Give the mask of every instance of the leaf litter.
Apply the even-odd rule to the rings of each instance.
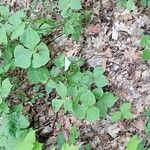
[[[109,89],[113,91],[119,99],[118,106],[123,102],[127,101],[131,101],[133,104],[132,112],[133,110],[135,117],[134,121],[122,121],[112,125],[111,119],[108,114],[106,118],[91,124],[87,122],[82,122],[69,115],[64,113],[62,109],[57,115],[53,113],[50,106],[46,104],[43,100],[39,100],[33,105],[27,103],[24,108],[26,112],[31,111],[29,119],[33,127],[38,130],[39,139],[43,140],[46,144],[47,149],[56,142],[56,133],[61,129],[57,126],[60,124],[65,127],[63,131],[67,140],[71,125],[76,124],[80,131],[81,135],[79,142],[90,143],[93,149],[103,149],[108,150],[115,149],[124,150],[127,143],[132,135],[133,131],[144,137],[143,132],[144,121],[142,117],[138,117],[144,110],[144,108],[150,105],[150,64],[141,60],[140,57],[141,54],[140,39],[144,31],[143,29],[146,25],[147,29],[150,25],[150,21],[149,12],[143,13],[143,8],[137,8],[134,12],[130,13],[128,10],[122,9],[117,9],[112,5],[112,1],[105,1],[103,4],[103,12],[101,21],[99,24],[99,13],[98,11],[100,7],[99,2],[95,1],[94,10],[93,22],[85,28],[84,38],[80,40],[80,43],[76,43],[62,36],[53,42],[54,49],[64,50],[68,56],[81,56],[86,59],[89,65],[92,66],[102,65],[106,70],[106,74],[109,80]],[[6,3],[12,6],[11,7],[15,8],[23,7],[29,9],[30,1],[25,0],[23,1],[14,0]],[[42,2],[39,2],[36,7],[35,11],[41,13],[43,10],[43,6]],[[86,0],[85,3],[86,7],[91,7],[91,0]],[[0,2],[2,4],[7,2],[4,0]]]

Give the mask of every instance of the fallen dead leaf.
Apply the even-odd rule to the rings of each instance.
[[[86,33],[90,35],[94,35],[99,33],[101,30],[100,24],[96,23],[98,24],[92,24],[86,27]]]

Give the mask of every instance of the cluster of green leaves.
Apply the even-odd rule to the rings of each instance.
[[[35,136],[35,131],[30,128],[29,127],[29,123],[27,118],[23,115],[22,114],[22,109],[23,109],[22,105],[20,105],[9,108],[6,102],[4,102],[9,95],[11,90],[12,86],[8,78],[5,79],[1,81],[0,92],[0,134],[0,149],[5,150],[11,150],[13,146],[13,149],[16,150],[27,150],[25,149],[32,150],[40,150],[42,149],[42,145],[36,141]]]
[[[141,40],[141,44],[144,48],[143,54],[142,57],[144,60],[149,60],[150,58],[150,35],[144,35]]]
[[[38,68],[38,69],[34,68],[30,68],[28,71],[28,77],[31,83],[41,83],[45,84],[45,89],[48,93],[52,92],[56,92],[56,96],[52,101],[53,111],[57,112],[63,107],[65,111],[66,112],[70,112],[79,119],[85,119],[85,118],[89,121],[94,121],[99,119],[99,117],[105,117],[107,114],[107,110],[113,106],[117,99],[112,93],[108,92],[104,92],[102,88],[106,86],[108,82],[105,76],[103,75],[104,71],[101,67],[97,67],[92,70],[94,71],[87,71],[81,70],[81,65],[83,65],[83,61],[77,58],[71,57],[72,58],[68,58],[63,54],[61,54],[54,59],[51,59],[52,63],[52,67],[50,71],[45,67]]]
[[[20,105],[13,107],[9,108],[7,104],[8,103],[2,102],[0,105],[0,129],[1,127],[0,134],[0,149],[5,150],[11,150],[12,148],[15,150],[27,150],[25,149],[32,150],[40,150],[42,149],[42,145],[36,141],[35,136],[35,132],[33,129],[29,128],[29,123],[27,118],[23,115],[22,114],[22,106]]]
[[[119,111],[114,112],[112,116],[112,122],[115,122],[119,120],[120,119],[132,119],[133,118],[133,114],[131,112],[131,103],[124,103],[120,106]]]
[[[135,9],[135,6],[136,0],[117,0],[117,6],[120,7],[124,7],[128,9],[130,11]],[[150,0],[140,0],[141,5],[145,7],[150,7]]]
[[[28,18],[23,10],[20,10],[12,14],[9,12],[9,8],[6,6],[0,6],[0,38],[2,63],[0,67],[0,72],[1,78],[0,85],[0,125],[3,130],[0,130],[0,148],[8,150],[13,147],[16,150],[22,150],[26,149],[31,150],[40,150],[42,145],[35,141],[35,131],[29,128],[29,123],[25,116],[21,114],[22,108],[20,105],[15,107],[8,108],[6,101],[12,88],[12,85],[7,76],[7,72],[14,70],[17,68],[21,68],[27,72],[27,77],[30,83],[34,85],[34,86],[39,85],[45,86],[45,91],[49,94],[56,95],[53,99],[48,99],[53,108],[54,112],[57,112],[61,109],[72,114],[79,119],[85,119],[92,122],[106,116],[108,111],[115,103],[118,99],[110,92],[106,92],[102,89],[109,83],[104,75],[104,71],[102,67],[98,66],[88,70],[83,68],[84,61],[75,57],[66,57],[63,53],[58,55],[56,58],[50,58],[50,51],[46,44],[41,41],[41,37],[51,31],[57,26],[53,20],[46,22],[45,19],[33,21]],[[58,6],[61,12],[64,24],[64,34],[67,36],[72,36],[75,40],[79,40],[80,35],[83,31],[82,26],[81,28],[82,17],[79,11],[81,8],[81,4],[80,0],[60,0]],[[68,142],[63,144],[62,150],[71,149],[79,150],[79,146],[74,146],[76,139],[79,135],[73,127]]]
[[[150,109],[149,107],[145,113],[144,111],[144,113],[147,118],[145,122],[145,125],[144,130],[147,135],[147,137],[143,139],[140,138],[135,135],[131,138],[127,145],[127,150],[150,150],[150,146],[148,145],[147,144],[148,139],[150,135]]]
[[[58,6],[61,12],[61,16],[63,17],[64,21],[64,33],[67,37],[71,36],[74,40],[79,41],[80,36],[83,32],[82,23],[83,17],[80,12],[76,12],[82,9],[81,2],[80,0],[59,0]]]

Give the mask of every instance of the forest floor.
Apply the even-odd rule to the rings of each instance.
[[[37,129],[39,139],[44,142],[48,150],[50,146],[56,142],[56,138],[58,131],[57,125],[60,124],[64,127],[62,131],[67,138],[71,125],[74,124],[79,128],[80,134],[79,143],[90,143],[94,150],[124,150],[127,143],[132,135],[136,134],[141,137],[145,137],[144,130],[144,123],[146,118],[143,115],[144,110],[150,105],[150,62],[144,61],[141,60],[141,55],[142,49],[140,45],[140,39],[145,32],[150,28],[150,10],[142,7],[136,7],[135,11],[131,12],[123,8],[115,8],[115,1],[111,0],[103,0],[103,6],[101,9],[99,1],[95,1],[93,5],[91,0],[85,0],[86,8],[84,9],[90,9],[92,6],[92,22],[85,27],[85,31],[79,43],[73,42],[73,41],[62,36],[56,39],[51,43],[55,51],[65,51],[68,56],[80,56],[84,58],[90,66],[102,65],[106,70],[106,75],[109,81],[108,89],[112,91],[118,98],[118,101],[106,118],[94,123],[89,123],[85,121],[80,121],[76,119],[69,114],[66,114],[62,111],[56,114],[53,113],[50,106],[40,99],[34,104],[27,103],[24,110],[28,112],[30,111],[29,118],[35,129]],[[132,111],[134,115],[134,119],[128,121],[124,120],[118,122],[114,124],[112,124],[110,115],[124,102],[128,102],[128,101],[132,102]],[[15,0],[9,1],[0,0],[0,3],[8,3],[13,8],[17,9],[20,7],[29,8],[31,2],[27,0]],[[44,2],[38,1],[36,4],[35,11],[43,16],[45,9]]]

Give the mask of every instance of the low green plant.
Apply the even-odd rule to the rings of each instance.
[[[130,11],[134,10],[136,5],[136,2],[139,0],[117,0],[117,6],[120,7],[124,7],[128,9]],[[140,0],[141,5],[145,7],[150,7],[150,0]]]
[[[32,20],[27,16],[25,10],[19,10],[10,14],[8,6],[0,6],[0,29],[1,59],[0,72],[1,78],[0,85],[0,106],[1,118],[2,118],[0,126],[2,127],[0,131],[0,148],[8,150],[13,148],[15,150],[41,150],[41,145],[36,140],[35,135],[35,131],[29,127],[29,123],[26,117],[22,113],[22,105],[8,107],[9,98],[8,97],[15,88],[17,93],[19,90],[16,80],[21,86],[22,82],[14,73],[15,71],[22,72],[25,78],[24,82],[28,85],[34,87],[37,85],[45,89],[44,93],[40,93],[38,89],[36,97],[43,98],[45,93],[48,95],[47,101],[56,113],[61,109],[62,109],[66,112],[70,113],[79,119],[85,119],[92,122],[97,120],[106,116],[108,111],[115,103],[118,99],[110,92],[103,89],[109,84],[104,74],[105,71],[102,67],[98,66],[94,68],[86,69],[84,66],[85,62],[81,59],[76,57],[67,57],[64,53],[57,54],[57,57],[51,57],[51,51],[46,44],[42,41],[42,37],[47,35],[47,32],[53,32],[57,26],[61,26],[65,35],[69,38],[71,36],[74,40],[78,41],[82,32],[83,32],[82,25],[81,4],[80,0],[60,0],[58,6],[61,12],[61,21],[54,20],[52,19],[48,21],[43,18]],[[62,149],[78,149],[80,146],[73,146],[79,135],[75,128],[73,126],[69,139],[66,144],[63,143]],[[19,99],[17,94],[15,98]],[[31,99],[36,100],[33,96]],[[29,96],[27,100],[30,100]]]
[[[127,150],[137,150],[139,143],[140,145],[140,140],[136,135],[134,136],[133,136],[127,144],[126,149]]]
[[[150,35],[145,35],[141,38],[141,42],[140,42],[142,47],[144,48],[142,58],[145,60],[149,60],[150,58]]]
[[[133,115],[131,111],[131,103],[124,103],[120,106],[119,111],[114,112],[112,116],[112,122],[115,122],[121,119],[132,119],[133,117]]]

